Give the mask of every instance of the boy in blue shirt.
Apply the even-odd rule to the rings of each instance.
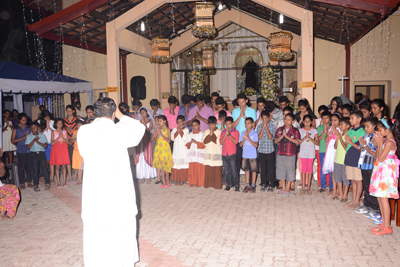
[[[364,206],[354,210],[357,213],[362,214],[377,215],[379,210],[379,204],[377,198],[369,194],[369,186],[371,182],[371,178],[374,166],[376,159],[376,154],[377,146],[374,145],[372,141],[374,136],[375,128],[378,122],[378,118],[374,117],[369,117],[364,120],[364,125],[366,133],[364,136],[359,138],[359,142],[361,146],[361,150],[360,157],[358,162],[358,166],[361,170],[362,177],[362,181],[364,189],[365,194],[364,199]]]
[[[30,157],[32,161],[33,180],[34,184],[34,189],[36,192],[40,191],[38,184],[39,184],[39,172],[38,165],[40,164],[41,169],[43,173],[45,180],[45,190],[50,190],[50,183],[49,176],[47,168],[47,161],[45,153],[45,148],[47,148],[48,144],[46,136],[44,134],[38,133],[40,127],[38,123],[35,122],[31,124],[31,133],[26,138],[25,144],[27,145],[27,148],[30,152]]]
[[[258,168],[257,155],[258,139],[258,135],[253,129],[254,122],[253,118],[245,118],[245,124],[246,130],[241,133],[239,142],[240,141],[239,145],[243,148],[243,153],[242,168],[245,173],[246,182],[246,186],[243,191],[245,193],[252,192],[250,193],[255,193],[256,180]],[[252,180],[250,180],[250,172],[252,177]]]
[[[240,134],[246,130],[245,123],[245,119],[248,118],[252,118],[254,122],[255,120],[256,122],[256,111],[253,109],[247,106],[248,101],[247,96],[243,93],[241,93],[237,95],[237,100],[239,107],[233,110],[232,113],[232,117],[234,121],[233,126],[236,130],[238,130]],[[240,169],[242,158],[242,147],[241,147],[238,142],[237,146],[236,161],[237,165],[237,169],[239,177],[240,177]]]

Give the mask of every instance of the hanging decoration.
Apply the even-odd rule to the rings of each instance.
[[[156,37],[157,38],[153,38],[150,44],[152,45],[152,57],[150,57],[150,63],[163,64],[172,62],[172,58],[170,55],[170,47],[171,43],[168,38],[164,38]]]
[[[270,45],[269,59],[275,61],[290,61],[292,60],[294,56],[292,52],[291,51],[291,44],[292,34],[288,32],[280,31],[282,32],[271,33],[269,38],[268,39],[269,47]]]
[[[195,6],[192,10],[192,11],[195,15],[195,20],[196,20],[195,24],[192,29],[192,35],[199,38],[211,38],[215,36],[216,34],[216,28],[214,27],[213,16],[213,11],[215,10],[215,6],[210,2],[197,2]]]
[[[260,72],[261,83],[260,87],[262,96],[267,100],[270,100],[275,102],[278,100],[279,96],[279,91],[278,82],[279,78],[275,70],[273,69],[272,68],[269,64],[266,68],[262,68]]]
[[[209,70],[209,72],[211,75],[215,75],[216,74],[216,70],[214,66],[214,50],[212,46],[205,46],[203,47],[202,60],[202,70]]]
[[[205,94],[204,82],[204,78],[203,74],[200,69],[196,67],[190,74],[189,72],[189,94],[193,96],[195,96],[198,94]]]

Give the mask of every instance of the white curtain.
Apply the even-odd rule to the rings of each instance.
[[[18,110],[19,114],[20,113],[24,112],[22,94],[13,94],[13,103],[14,109]]]

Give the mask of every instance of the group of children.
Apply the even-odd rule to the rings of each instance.
[[[18,114],[18,118],[13,128],[9,142],[15,146],[18,160],[18,166],[20,189],[25,189],[27,181],[27,186],[32,188],[36,191],[40,191],[39,184],[39,172],[43,174],[45,182],[45,190],[49,190],[56,174],[57,188],[67,187],[67,170],[69,177],[68,182],[74,182],[78,185],[82,184],[83,168],[83,160],[79,153],[77,140],[77,134],[80,127],[86,123],[85,120],[76,117],[75,108],[69,104],[66,108],[67,117],[64,119],[52,119],[52,114],[46,110],[41,110],[39,119],[27,125],[28,119],[27,115],[23,113]],[[63,180],[60,179],[60,173],[62,167]],[[75,169],[74,178],[71,169]]]
[[[381,226],[370,229],[376,235],[391,234],[388,198],[398,198],[398,177],[400,134],[400,124],[385,117],[385,103],[380,98],[370,101],[363,97],[357,99],[355,104],[343,104],[339,96],[331,100],[330,107],[320,106],[318,110],[320,118],[315,117],[306,99],[301,99],[298,103],[299,111],[295,115],[286,97],[280,97],[279,102],[280,109],[276,108],[274,103],[261,98],[257,100],[257,111],[247,106],[248,101],[245,95],[239,94],[236,100],[238,107],[234,109],[231,116],[227,116],[226,110],[218,110],[218,122],[216,116],[201,117],[197,111],[196,118],[190,120],[190,126],[185,115],[176,115],[176,127],[169,129],[167,116],[156,115],[154,131],[148,130],[155,145],[152,167],[156,168],[157,184],[162,182],[161,188],[167,188],[171,186],[170,178],[178,186],[188,183],[190,187],[200,187],[222,189],[222,177],[226,180],[225,190],[240,191],[240,169],[245,172],[246,187],[241,191],[255,193],[257,174],[260,173],[262,191],[274,192],[276,179],[281,183],[276,187],[279,195],[288,196],[294,189],[297,168],[299,169],[301,184],[300,195],[312,195],[311,186],[314,170],[314,160],[317,159],[318,193],[327,191],[332,200],[342,202],[345,207],[372,219]],[[196,97],[201,103],[195,103],[201,110],[203,97]],[[207,124],[206,130],[201,131],[202,122]],[[352,193],[352,199],[348,200],[350,189]]]

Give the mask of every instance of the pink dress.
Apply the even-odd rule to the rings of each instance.
[[[379,162],[379,160],[376,160],[371,178],[371,184],[370,182],[369,192],[371,196],[398,199],[399,197],[398,187],[399,167],[400,162],[396,154],[397,146],[395,150],[390,150],[386,158],[383,162]],[[388,141],[392,141],[396,144],[394,140],[390,139],[385,142],[384,146]]]
[[[69,157],[68,147],[67,143],[63,140],[59,141],[55,144],[52,147],[50,159],[50,165],[58,166],[61,165],[67,165],[71,164]],[[55,140],[59,137],[59,133],[56,131],[54,131],[54,140]],[[67,133],[64,129],[63,132],[63,137],[67,139]]]

